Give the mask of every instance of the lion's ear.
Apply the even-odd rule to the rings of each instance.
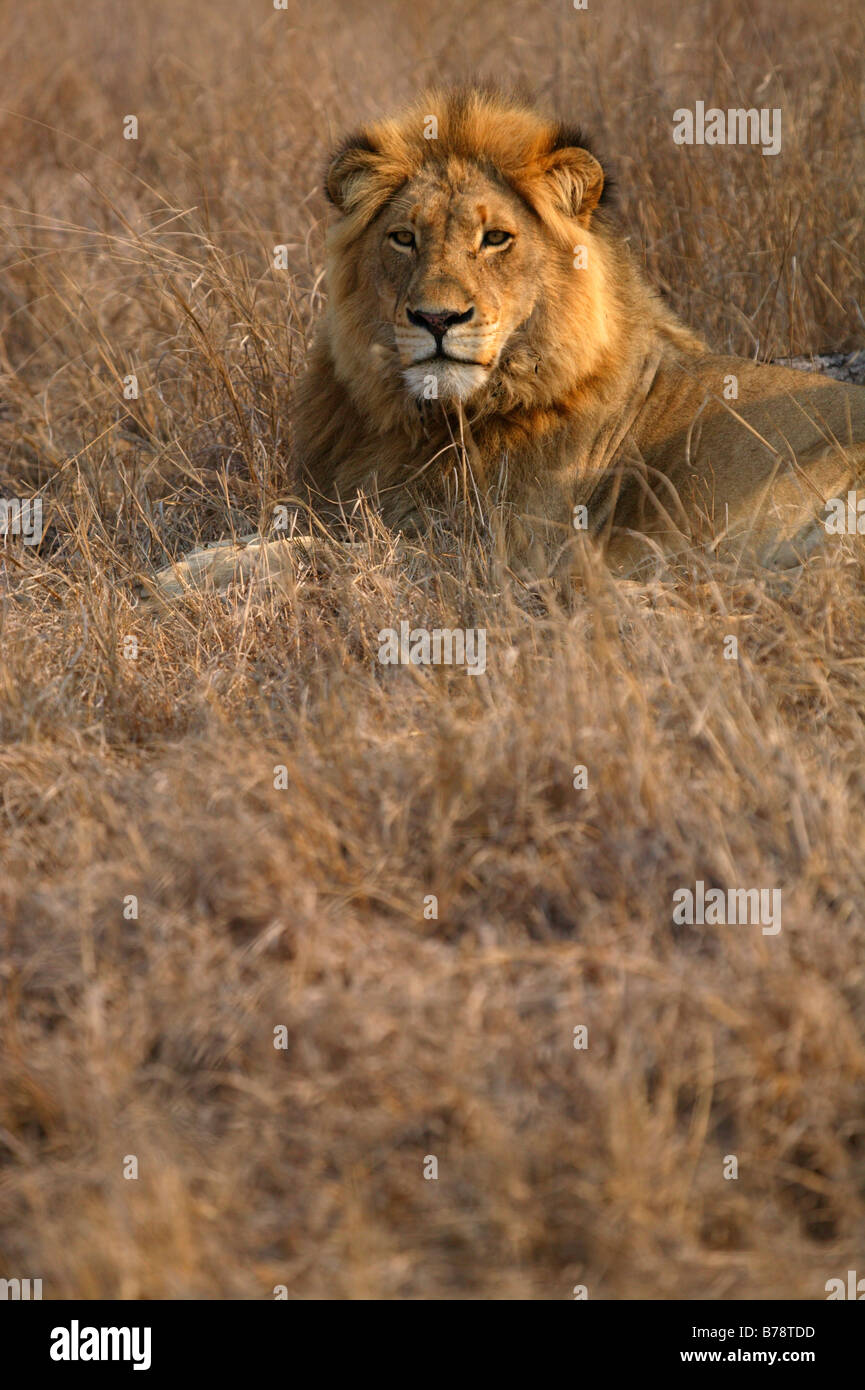
[[[380,153],[364,133],[359,133],[345,141],[332,158],[327,171],[325,181],[325,192],[330,201],[342,212],[347,214],[353,212],[376,191],[378,166],[381,158]]]
[[[587,225],[604,192],[605,176],[601,163],[583,146],[581,132],[561,127],[552,148],[532,161],[518,176],[519,188],[542,218],[552,226],[564,232],[560,219],[577,220]]]
[[[597,206],[604,189],[604,171],[598,160],[586,149],[576,145],[567,145],[551,152],[542,161],[545,180],[550,187],[558,210],[569,217],[588,218]]]

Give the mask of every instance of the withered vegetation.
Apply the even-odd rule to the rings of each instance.
[[[6,13],[3,30],[0,496],[44,498],[46,533],[38,549],[9,541],[0,564],[0,900],[3,1052],[0,1061],[0,1276],[42,1277],[45,1297],[270,1297],[279,1283],[294,1297],[567,1298],[579,1283],[595,1298],[822,1298],[825,1280],[861,1265],[865,1249],[864,594],[862,553],[841,537],[786,579],[750,578],[705,556],[625,584],[583,556],[573,601],[522,586],[499,565],[483,518],[399,552],[370,511],[362,548],[298,570],[296,589],[278,596],[255,584],[153,614],[138,603],[135,576],[218,536],[252,531],[292,494],[290,390],[324,297],[322,157],[338,134],[443,75],[518,78],[610,156],[633,246],[676,309],[718,348],[763,357],[862,348],[864,296],[863,13],[852,1],[818,11],[806,0],[596,6],[533,2],[437,6],[210,0],[31,4]],[[673,146],[672,112],[695,102],[783,108],[783,153]],[[485,627],[487,674],[380,666],[377,633],[404,620],[432,627]],[[674,927],[672,892],[695,883],[783,889],[783,929]],[[125,115],[138,116],[139,140],[122,139]],[[724,1155],[738,1156],[738,1180],[723,1180]],[[438,1181],[423,1180],[424,1156],[438,1157]],[[139,1179],[123,1179],[124,1156],[138,1156]],[[739,661],[724,660],[726,635],[738,636]],[[273,268],[276,244],[288,246],[288,271]]]

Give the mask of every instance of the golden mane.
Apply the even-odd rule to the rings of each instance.
[[[393,117],[371,122],[344,140],[332,158],[325,181],[326,195],[349,220],[346,236],[362,230],[394,192],[428,165],[460,160],[496,171],[521,195],[525,197],[552,230],[567,246],[571,230],[543,182],[545,175],[555,174],[559,152],[574,148],[589,150],[582,130],[541,116],[526,100],[490,86],[429,90]],[[596,202],[610,202],[610,183],[605,178],[598,190]],[[430,136],[430,116],[435,120],[435,134]]]

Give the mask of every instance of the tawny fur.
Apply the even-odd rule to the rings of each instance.
[[[430,92],[400,116],[375,123],[347,141],[329,165],[326,190],[337,211],[326,243],[328,304],[293,406],[299,466],[315,507],[348,510],[360,493],[372,499],[389,526],[420,530],[462,490],[501,519],[511,562],[535,574],[563,562],[583,520],[617,567],[631,567],[660,542],[669,551],[700,543],[728,549],[761,564],[794,564],[821,535],[820,508],[860,476],[865,464],[865,389],[743,359],[717,356],[662,303],[635,263],[605,198],[602,166],[576,136],[514,98],[484,90]],[[410,316],[417,311],[471,316],[435,342]],[[510,235],[506,246],[485,246],[489,229]],[[285,564],[286,548],[273,552],[273,564]],[[430,356],[441,345],[454,363]]]

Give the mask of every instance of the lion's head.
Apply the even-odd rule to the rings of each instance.
[[[612,325],[603,288],[608,257],[592,226],[606,187],[602,167],[577,132],[545,119],[526,105],[485,89],[429,94],[399,117],[374,123],[344,142],[329,166],[325,189],[340,215],[330,232],[328,261],[330,345],[337,373],[372,414],[384,398],[461,400],[558,398],[563,375],[590,371],[607,346]],[[563,337],[559,321],[569,323],[568,354],[555,346]],[[582,335],[570,331],[577,322],[583,325]]]

